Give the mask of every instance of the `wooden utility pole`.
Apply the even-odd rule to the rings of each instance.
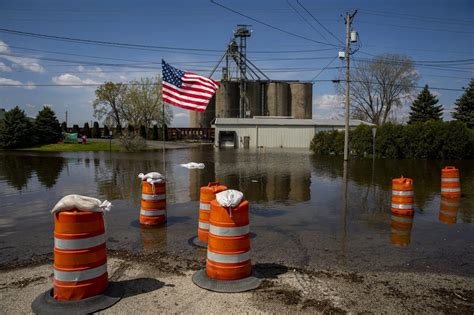
[[[349,118],[350,114],[349,110],[350,106],[350,54],[351,30],[351,26],[353,19],[357,12],[356,9],[352,14],[346,13],[345,21],[346,25],[346,41],[345,52],[344,57],[346,61],[346,87],[345,110],[345,127],[344,150],[344,161],[348,161],[349,141]]]

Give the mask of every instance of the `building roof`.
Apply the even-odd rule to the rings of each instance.
[[[215,126],[228,125],[262,125],[285,126],[329,126],[344,127],[346,123],[342,120],[320,119],[297,119],[286,117],[276,118],[263,118],[260,117],[256,118],[216,118],[214,124]],[[366,122],[359,120],[350,120],[349,123],[350,126],[357,126],[361,124],[365,124],[371,126],[375,124]]]

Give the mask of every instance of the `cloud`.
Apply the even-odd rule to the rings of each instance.
[[[0,85],[10,85],[23,88],[25,89],[32,90],[36,88],[36,87],[31,84],[35,84],[33,82],[29,81],[25,83],[19,81],[6,78],[0,77]]]
[[[339,95],[335,94],[322,94],[324,95],[319,95],[313,100],[313,104],[315,104],[315,107],[321,109],[334,109],[332,110],[338,109],[342,106],[343,102],[343,97]]]
[[[0,62],[0,72],[10,72],[12,71],[11,67],[10,67],[6,65],[2,62]]]
[[[97,66],[88,68],[81,65],[77,67],[77,70],[80,72],[86,73],[93,76],[101,78],[103,78],[106,76],[102,69],[101,68]]]
[[[22,68],[34,72],[40,73],[44,72],[44,68],[40,65],[38,59],[31,57],[20,57],[9,55],[11,51],[8,45],[4,42],[0,40],[0,53],[4,53],[0,57],[9,61],[13,64],[9,67],[16,68]]]
[[[99,84],[99,83],[91,79],[81,79],[80,77],[67,73],[52,78],[52,81],[57,84],[66,86],[69,85],[74,85],[93,84]],[[76,88],[80,88],[80,86],[70,86]]]

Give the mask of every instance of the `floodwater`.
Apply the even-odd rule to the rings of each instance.
[[[205,257],[205,250],[193,248],[187,241],[197,234],[199,187],[210,181],[218,181],[233,189],[242,190],[250,205],[253,262],[278,263],[296,267],[367,271],[419,271],[474,275],[474,161],[378,160],[353,160],[348,164],[347,176],[344,176],[342,159],[334,157],[315,157],[306,151],[284,150],[269,150],[257,152],[252,150],[216,149],[209,145],[185,149],[166,151],[168,223],[160,228],[141,228],[138,223],[141,189],[137,173],[162,170],[162,152],[126,153],[92,152],[60,153],[0,152],[0,265],[24,262],[52,252],[53,242],[53,220],[49,211],[59,199],[68,194],[81,194],[111,201],[114,207],[106,216],[108,248],[144,252],[165,252],[184,257]],[[391,179],[401,175],[414,178],[416,212],[412,223],[401,226],[392,224],[390,210]],[[448,211],[441,210],[440,187],[440,169],[445,165],[456,165],[460,170],[463,195]],[[178,166],[191,161],[205,163],[206,168],[202,170],[189,170]]]

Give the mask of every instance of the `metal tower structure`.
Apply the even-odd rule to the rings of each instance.
[[[211,77],[225,58],[225,66],[222,70],[222,81],[231,81],[233,78],[231,70],[231,62],[235,63],[236,69],[237,71],[235,79],[239,81],[240,96],[239,107],[239,118],[245,118],[249,116],[249,102],[246,93],[247,85],[246,83],[250,76],[254,80],[260,80],[263,76],[267,81],[270,78],[267,76],[251,62],[246,57],[247,38],[251,36],[251,30],[249,29],[250,25],[237,25],[237,28],[234,32],[233,37],[230,41],[224,54],[219,61],[210,74],[209,77]]]

